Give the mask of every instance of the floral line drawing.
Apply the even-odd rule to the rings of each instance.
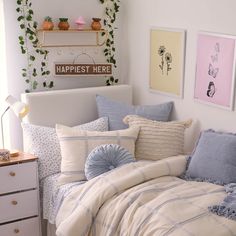
[[[163,75],[164,71],[164,55],[166,48],[165,50],[165,46],[160,46],[158,52],[158,53],[161,57],[161,65],[159,65],[160,68],[162,72]]]
[[[170,66],[172,62],[172,57],[171,53],[167,52],[165,55],[165,59],[167,64],[167,74],[168,76],[168,72],[172,69]]]
[[[161,64],[159,64],[159,68],[161,69],[163,75],[164,73],[164,68],[165,62],[166,60],[166,73],[168,76],[168,72],[172,69],[171,66],[172,61],[172,57],[171,53],[167,52],[166,51],[165,45],[164,47],[163,45],[159,47],[158,52],[158,53],[161,58]],[[164,60],[165,58],[165,61]]]

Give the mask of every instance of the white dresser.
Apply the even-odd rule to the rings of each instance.
[[[37,158],[32,155],[24,153],[20,153],[20,155],[16,157],[11,157],[11,161],[4,162],[0,161],[0,236],[41,236],[40,215],[39,195],[38,182],[38,175]]]

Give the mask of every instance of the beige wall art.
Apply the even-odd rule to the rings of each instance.
[[[183,96],[184,66],[185,44],[185,30],[174,29],[164,28],[152,28],[150,34],[150,90],[153,91],[182,98]]]

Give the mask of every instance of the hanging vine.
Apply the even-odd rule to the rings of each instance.
[[[104,52],[103,50],[105,57],[106,55],[107,61],[108,63],[112,63],[114,66],[114,68],[117,68],[117,62],[115,56],[116,49],[115,46],[114,30],[116,29],[114,26],[115,22],[117,18],[117,14],[119,13],[120,4],[120,0],[101,0],[99,1],[103,4],[106,4],[105,11],[105,18],[103,19],[103,23],[105,28],[108,32],[108,36],[106,42]],[[119,80],[114,78],[113,76],[106,80],[106,83],[108,86],[111,85],[118,83]],[[106,33],[103,33],[103,37],[105,34]]]
[[[47,77],[50,73],[47,67],[48,61],[48,57],[49,51],[38,47],[37,26],[37,22],[33,20],[34,13],[32,7],[32,2],[29,0],[16,0],[17,6],[16,10],[18,14],[17,22],[19,22],[19,26],[23,33],[18,38],[21,51],[22,54],[26,55],[27,63],[26,67],[22,69],[22,76],[29,87],[24,92],[33,92],[31,91],[36,90],[39,84],[38,76],[41,75],[40,81],[45,88],[50,88],[54,87],[53,81],[47,81]],[[39,73],[37,67],[39,62],[41,66]]]

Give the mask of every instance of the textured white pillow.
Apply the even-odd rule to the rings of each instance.
[[[61,167],[61,175],[58,181],[59,185],[71,182],[78,181],[86,179],[84,171],[86,159],[91,151],[98,146],[105,144],[117,144],[127,149],[130,153],[134,155],[135,146],[135,142],[138,136],[139,128],[137,127],[133,127],[128,129],[122,130],[104,132],[88,131],[82,131],[78,129],[74,128],[67,127],[62,125],[56,125],[56,131],[59,138],[62,156]]]
[[[33,154],[39,158],[39,178],[40,180],[52,174],[60,172],[61,158],[61,154],[59,142],[56,132],[55,128],[40,126],[30,124],[26,123],[21,123],[23,130],[25,151]],[[87,130],[108,131],[108,117],[103,117],[94,121],[84,124],[77,126],[76,127],[82,130]]]
[[[150,120],[145,118],[134,115],[127,115],[123,121],[131,127],[136,127],[136,126],[140,127],[140,131],[136,143],[135,155],[136,159],[159,160],[168,157],[183,154],[184,142],[184,135],[185,129],[191,125],[192,121],[193,120],[183,121],[162,122]]]

